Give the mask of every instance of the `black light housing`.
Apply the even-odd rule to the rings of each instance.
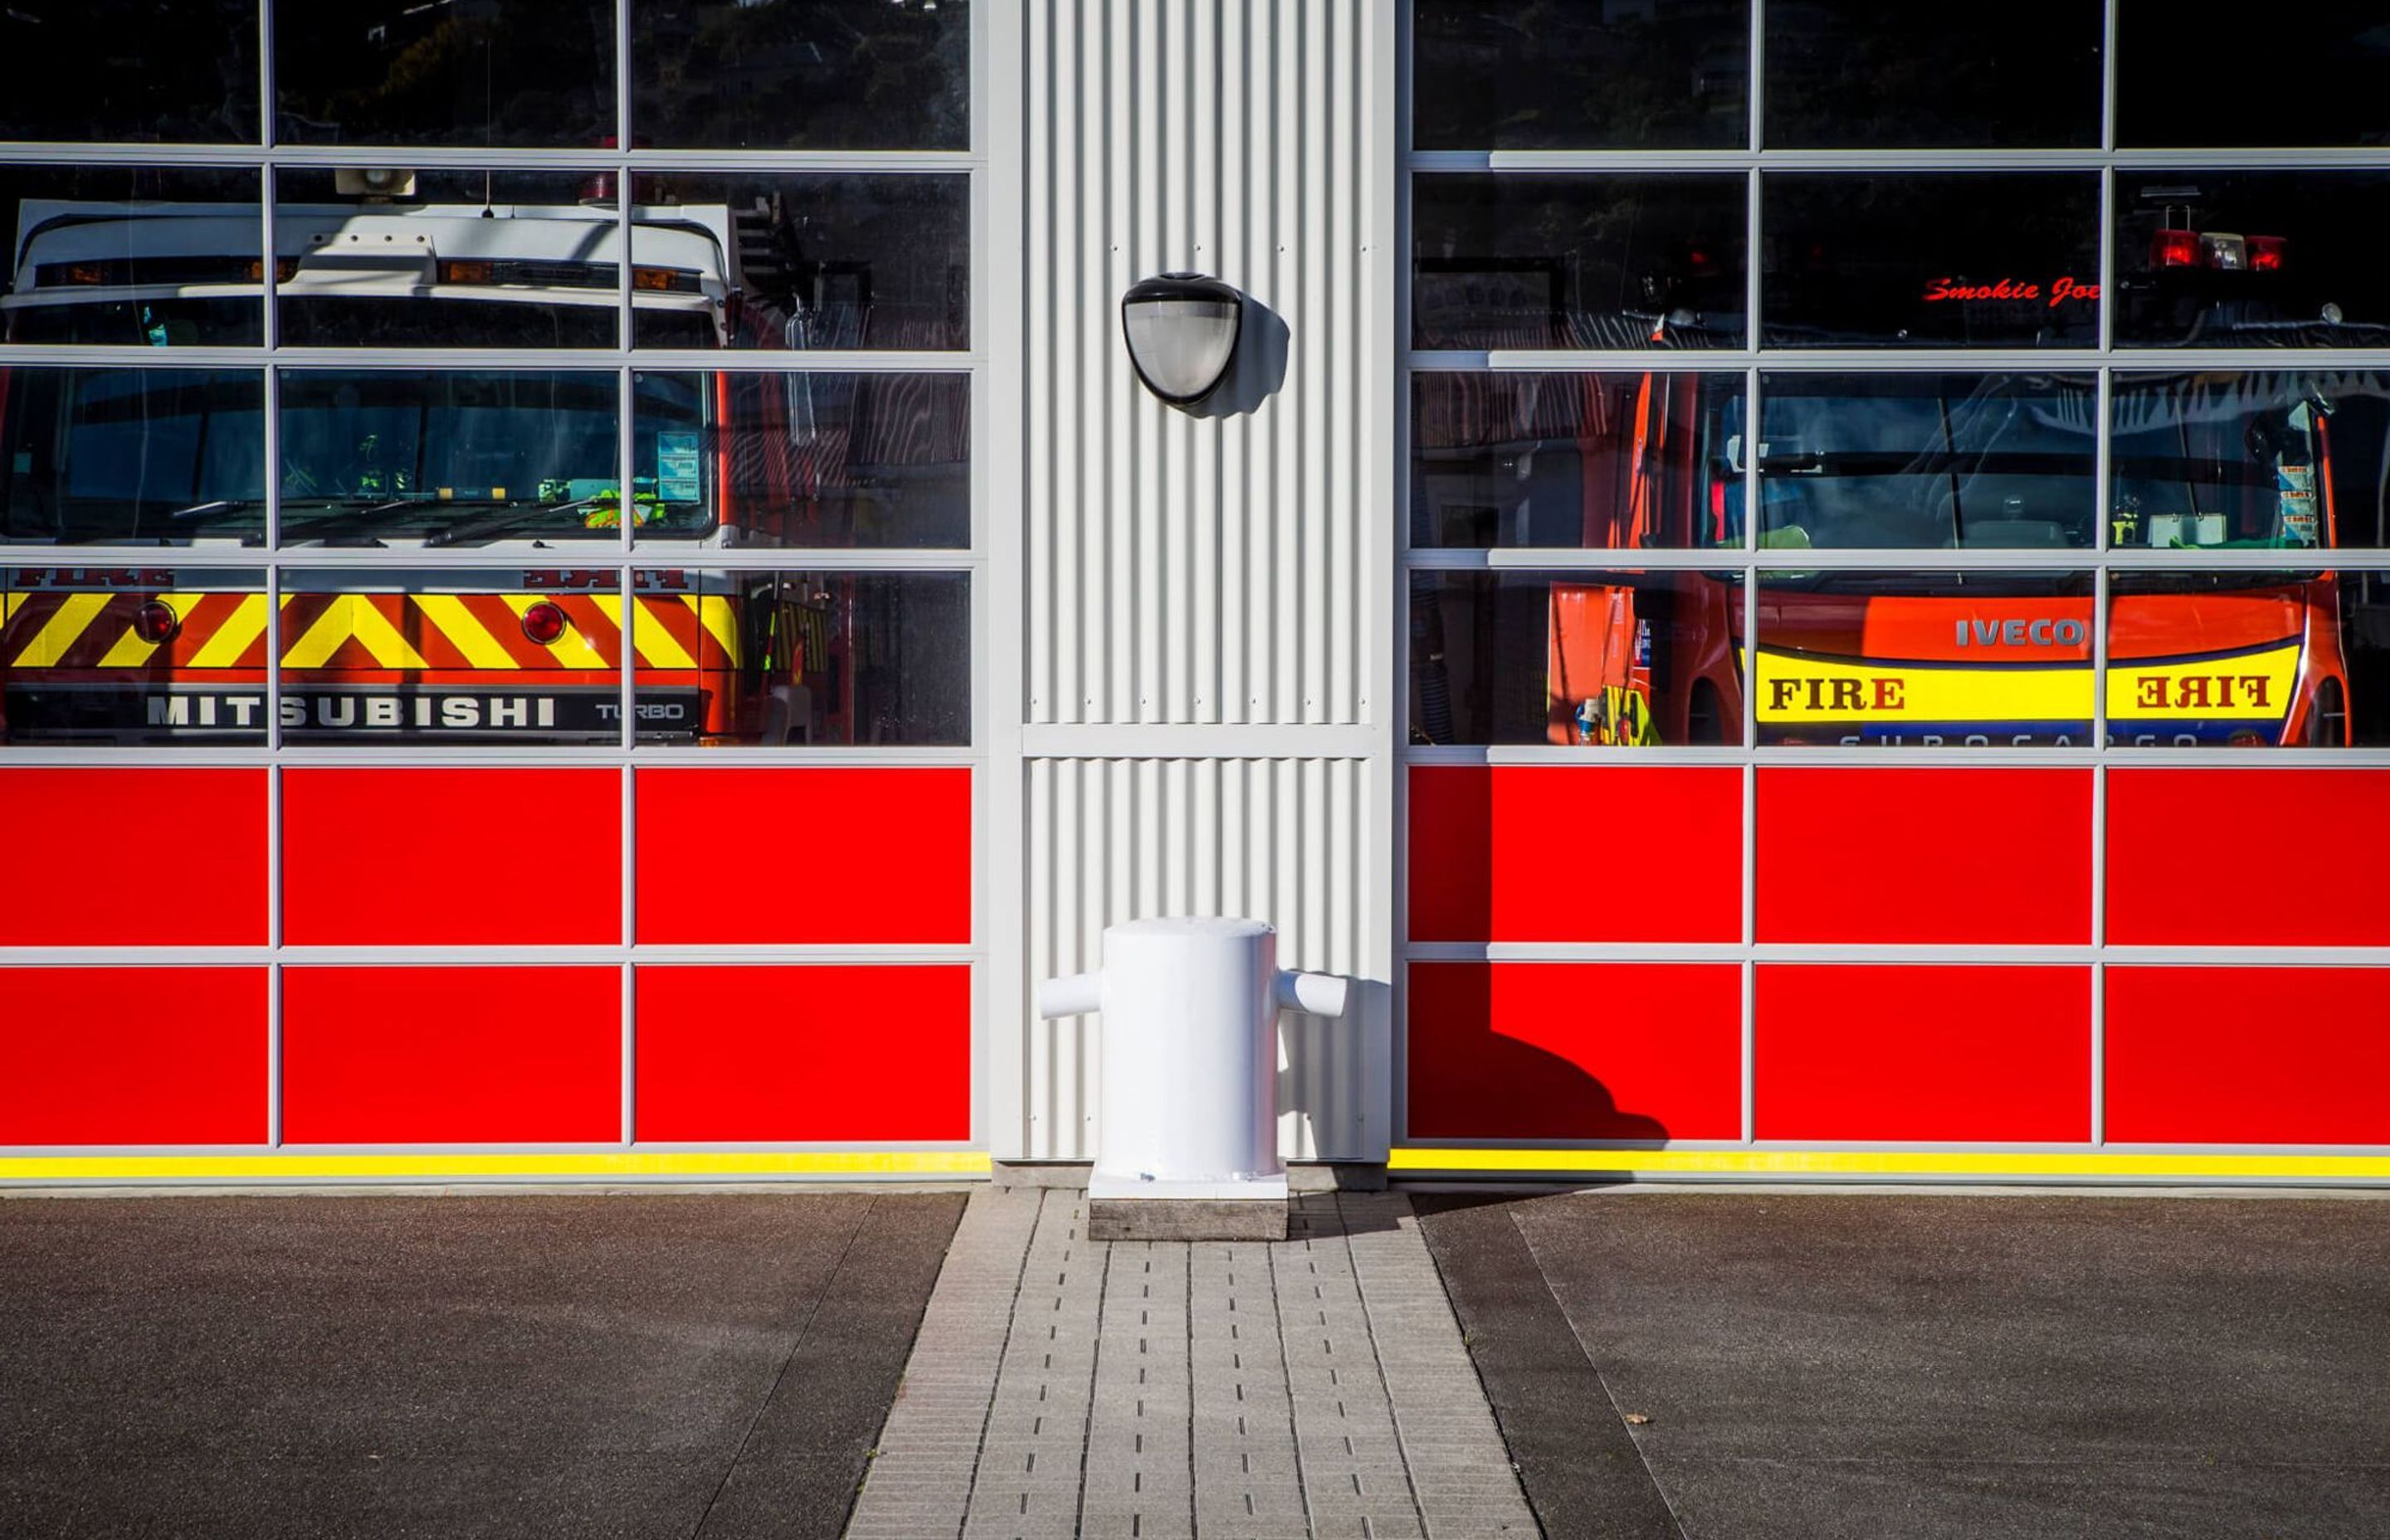
[[[1171,272],[1139,281],[1125,291],[1121,302],[1124,332],[1131,362],[1144,386],[1163,402],[1181,407],[1197,404],[1212,393],[1227,377],[1242,328],[1243,297],[1234,287],[1206,275]]]

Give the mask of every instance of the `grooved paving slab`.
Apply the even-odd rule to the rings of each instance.
[[[942,1280],[848,1533],[858,1540],[956,1534],[1001,1540],[1087,1536],[1460,1540],[1537,1534],[1406,1198],[1321,1193],[1293,1200],[1286,1241],[1092,1241],[1086,1195],[1059,1189],[977,1194],[947,1265],[959,1290],[1005,1276],[1019,1278],[999,1354],[975,1337],[970,1352],[941,1327],[959,1307]],[[907,1415],[917,1377],[987,1409],[964,1502],[955,1504],[963,1418],[930,1430]],[[979,1206],[1000,1200],[1012,1206],[1008,1225],[980,1222]],[[1034,1227],[1017,1217],[1034,1204]]]

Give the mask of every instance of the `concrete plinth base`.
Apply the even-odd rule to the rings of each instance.
[[[1283,1240],[1288,1234],[1288,1181],[1283,1174],[1258,1179],[1205,1181],[1149,1181],[1096,1172],[1088,1183],[1088,1238],[1096,1240]]]
[[[1288,1207],[1286,1200],[1134,1199],[1089,1199],[1087,1238],[1092,1240],[1231,1241],[1238,1240],[1281,1241],[1288,1237]]]

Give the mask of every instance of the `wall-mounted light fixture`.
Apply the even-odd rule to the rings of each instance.
[[[1231,286],[1216,278],[1191,273],[1166,273],[1134,284],[1122,298],[1123,326],[1130,358],[1140,380],[1154,395],[1172,405],[1188,406],[1204,400],[1227,379],[1242,327],[1243,296]]]

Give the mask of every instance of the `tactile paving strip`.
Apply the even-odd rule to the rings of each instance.
[[[1425,1246],[1401,1195],[1307,1194],[1293,1202],[1287,1242],[1088,1242],[1083,1193],[977,1193],[932,1301],[874,1465],[847,1531],[850,1540],[1042,1540],[1236,1538],[1240,1540],[1460,1540],[1537,1534]]]

